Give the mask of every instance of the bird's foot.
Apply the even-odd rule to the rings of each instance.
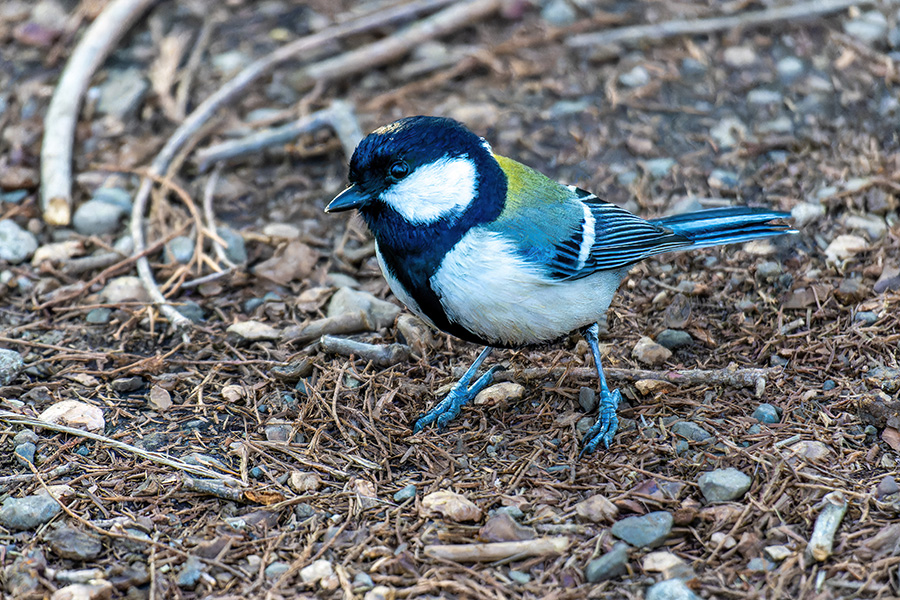
[[[436,422],[437,428],[442,428],[458,415],[462,406],[471,400],[482,390],[492,382],[494,372],[500,369],[500,366],[494,366],[475,381],[472,385],[468,386],[468,379],[464,378],[457,382],[445,398],[417,420],[413,429],[414,433],[420,432],[427,426]]]
[[[621,397],[619,390],[609,391],[604,388],[601,393],[598,419],[582,439],[583,447],[580,455],[589,454],[595,451],[601,442],[608,450],[618,428],[618,419],[616,413]]]

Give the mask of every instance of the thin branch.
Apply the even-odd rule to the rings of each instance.
[[[186,472],[210,479],[223,480],[234,486],[239,487],[243,486],[241,481],[230,476],[216,472],[201,466],[189,464],[179,459],[157,452],[145,450],[105,436],[80,429],[54,423],[50,423],[4,410],[0,410],[0,420],[13,424],[24,425],[68,434],[93,440],[122,451],[134,454],[148,460]]]
[[[730,16],[705,19],[671,21],[655,24],[629,26],[600,32],[577,35],[566,41],[569,47],[579,47],[600,46],[619,43],[629,45],[657,42],[673,37],[687,35],[701,35],[736,28],[755,27],[773,22],[807,20],[852,8],[875,4],[874,0],[816,0],[758,11],[750,11]]]
[[[610,380],[623,381],[656,380],[681,385],[694,385],[698,384],[725,385],[739,388],[743,387],[756,388],[769,377],[782,370],[778,367],[770,368],[728,368],[721,369],[650,370],[605,368],[604,373]],[[565,375],[579,379],[595,378],[598,374],[593,367],[578,367],[574,368],[554,367],[552,368],[529,368],[517,370],[498,371],[494,375],[494,381],[513,381],[519,379],[559,379]]]
[[[72,153],[75,127],[82,99],[93,75],[128,29],[156,0],[113,0],[103,11],[86,31],[71,55],[56,87],[45,118],[44,131],[41,152],[41,206],[45,222],[51,225],[68,225],[71,219]]]

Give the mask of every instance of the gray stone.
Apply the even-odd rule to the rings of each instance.
[[[674,521],[671,513],[664,511],[656,511],[643,516],[628,517],[613,524],[611,534],[633,546],[641,548],[653,548],[663,543],[671,531]]]
[[[132,209],[132,198],[130,193],[122,188],[114,187],[102,187],[95,190],[91,199],[114,205],[119,207],[126,212],[130,213]]]
[[[749,476],[734,468],[720,469],[701,474],[697,481],[699,487],[707,502],[728,502],[742,497],[750,488],[751,480]]]
[[[24,429],[15,434],[12,441],[14,447],[23,444],[27,443],[36,444],[39,439],[37,435],[33,430],[29,429]]]
[[[5,386],[11,383],[19,374],[24,368],[24,361],[22,357],[19,353],[12,350],[4,349],[0,349],[0,386]]]
[[[246,54],[238,50],[233,50],[218,54],[212,55],[210,61],[213,66],[221,75],[226,76],[232,75],[249,64],[252,59]]]
[[[690,334],[684,331],[675,329],[665,329],[657,335],[656,342],[668,349],[673,351],[680,348],[689,346],[693,344],[693,339]]]
[[[804,72],[805,68],[803,61],[795,56],[789,56],[779,60],[776,65],[776,70],[780,79],[783,83],[788,84],[796,80]]]
[[[165,245],[165,254],[167,262],[176,262],[182,264],[187,264],[193,258],[195,247],[195,242],[192,238],[185,236],[176,236]]]
[[[112,312],[110,308],[100,307],[90,310],[85,317],[86,322],[90,324],[105,324],[110,322]]]
[[[245,244],[242,236],[234,230],[226,227],[219,227],[216,232],[222,240],[226,243],[225,254],[233,263],[240,264],[246,262],[248,258]]]
[[[199,323],[203,322],[205,316],[202,307],[194,301],[186,301],[176,305],[176,310],[193,323]]]
[[[56,500],[45,494],[40,494],[21,498],[7,498],[0,508],[0,525],[8,529],[16,531],[25,530],[32,530],[48,522],[62,510]]]
[[[772,424],[780,422],[780,411],[774,405],[766,403],[761,403],[752,414],[753,418],[762,423]]]
[[[579,391],[579,404],[584,411],[588,413],[592,412],[598,407],[598,401],[597,394],[593,388],[589,387],[581,387]]]
[[[149,83],[138,68],[110,70],[107,79],[100,87],[100,95],[96,110],[100,114],[113,116],[124,121],[129,117],[135,114],[140,107],[149,89]]]
[[[577,20],[577,15],[574,9],[567,0],[550,0],[544,7],[541,12],[542,18],[550,24],[559,27],[573,24]]]
[[[875,45],[886,41],[888,30],[888,23],[884,14],[877,10],[873,10],[860,14],[857,18],[846,21],[843,25],[844,31],[848,34],[869,45]]]
[[[698,596],[680,579],[670,579],[655,584],[648,589],[644,600],[700,600]]]
[[[203,562],[197,557],[190,554],[179,571],[176,581],[177,585],[182,588],[193,588],[200,581],[202,574]]]
[[[776,564],[766,559],[759,557],[755,557],[748,561],[747,568],[749,571],[758,572],[762,572],[774,570],[777,566]]]
[[[629,170],[618,174],[616,178],[619,185],[626,187],[631,184],[638,179],[639,174],[633,170]]]
[[[26,442],[16,446],[14,449],[14,454],[18,463],[24,466],[34,463],[34,459],[36,451],[36,445],[30,442]]]
[[[618,80],[624,86],[633,88],[645,85],[650,82],[650,75],[645,67],[638,65],[633,68],[628,72],[620,74]]]
[[[292,438],[293,429],[291,425],[285,424],[277,424],[275,425],[270,425],[265,428],[265,435],[268,442],[290,442]]]
[[[0,193],[0,202],[3,202],[13,204],[18,204],[27,197],[29,193],[28,190],[21,189],[19,190],[15,190],[3,193]]]
[[[691,441],[700,442],[711,440],[714,436],[702,427],[691,421],[678,421],[671,425],[670,430],[677,435],[681,436]]]
[[[0,220],[0,260],[13,264],[18,264],[30,259],[38,247],[38,241],[32,233],[19,227],[13,220],[8,219]]]
[[[760,134],[785,134],[793,132],[794,126],[790,118],[784,115],[782,115],[770,120],[761,122],[756,126],[755,131]],[[789,155],[785,152],[781,151],[773,151],[768,154],[775,162],[784,162]]]
[[[374,587],[374,582],[369,574],[363,571],[359,571],[354,577],[352,587],[354,591],[366,591]]]
[[[128,212],[117,204],[95,199],[91,199],[79,206],[74,213],[72,220],[73,226],[77,232],[85,236],[110,234],[118,230],[122,217]]]
[[[102,541],[100,537],[92,533],[75,528],[65,524],[61,524],[48,532],[44,537],[53,552],[63,558],[71,560],[91,560],[99,556],[103,549]]]
[[[368,315],[373,326],[378,329],[392,325],[401,311],[400,307],[392,303],[382,300],[367,292],[355,290],[348,288],[340,288],[332,297],[328,305],[327,316],[331,317],[351,312],[362,311]]]
[[[549,112],[551,118],[559,118],[574,114],[583,114],[591,105],[591,101],[587,99],[581,99],[579,100],[559,100],[552,105]]]
[[[781,266],[778,262],[770,261],[764,261],[757,266],[756,273],[756,278],[766,281],[771,281],[777,279],[782,274],[783,270]]]
[[[596,417],[584,416],[576,421],[576,432],[581,436],[585,435],[589,431],[596,421]]]
[[[508,574],[509,578],[518,584],[523,585],[528,584],[531,580],[531,576],[527,573],[520,571],[514,570],[510,570]]]
[[[740,180],[738,173],[721,169],[714,169],[710,174],[708,178],[709,186],[715,189],[734,189],[738,187]]]
[[[861,323],[866,326],[870,326],[875,324],[878,320],[878,315],[876,312],[868,311],[859,311],[854,316],[854,320]]]
[[[746,99],[749,105],[761,105],[778,104],[782,102],[783,98],[782,94],[779,91],[762,88],[757,88],[747,93]]]
[[[629,550],[628,544],[621,542],[617,542],[610,551],[598,558],[589,562],[585,570],[585,577],[589,583],[596,583],[617,577],[625,572],[628,560]]]
[[[745,68],[756,64],[758,60],[758,56],[756,48],[750,45],[734,46],[726,48],[723,53],[723,57],[725,64],[733,68]]]
[[[657,179],[668,175],[676,163],[674,159],[666,157],[646,160],[643,164],[650,176]]]
[[[743,139],[747,138],[747,128],[745,124],[735,117],[725,117],[710,129],[710,135],[721,150],[726,150],[734,147]]]
[[[417,490],[416,485],[411,484],[402,488],[393,494],[393,498],[395,502],[401,503],[416,496]]]
[[[277,561],[270,564],[266,567],[264,572],[267,579],[276,579],[285,573],[290,569],[290,565],[287,562]]]
[[[706,65],[694,58],[688,57],[683,60],[681,64],[681,70],[684,75],[692,76],[695,75],[703,75],[706,71]]]
[[[142,377],[138,376],[130,376],[132,377],[119,378],[112,381],[111,386],[113,390],[119,393],[127,393],[135,391],[143,387],[144,385],[144,381]]]

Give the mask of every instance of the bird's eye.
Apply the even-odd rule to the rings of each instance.
[[[402,179],[409,174],[409,166],[406,162],[402,161],[397,161],[392,164],[389,169],[389,173],[391,177],[397,180]]]

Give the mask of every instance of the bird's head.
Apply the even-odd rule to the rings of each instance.
[[[503,207],[499,187],[505,196],[505,180],[487,142],[452,119],[427,116],[417,116],[402,119],[378,129],[363,139],[352,156],[349,173],[350,186],[330,202],[325,211],[333,213],[357,208],[378,238],[381,224],[394,228],[451,227],[469,214],[467,221],[488,220],[488,213],[496,216]]]

